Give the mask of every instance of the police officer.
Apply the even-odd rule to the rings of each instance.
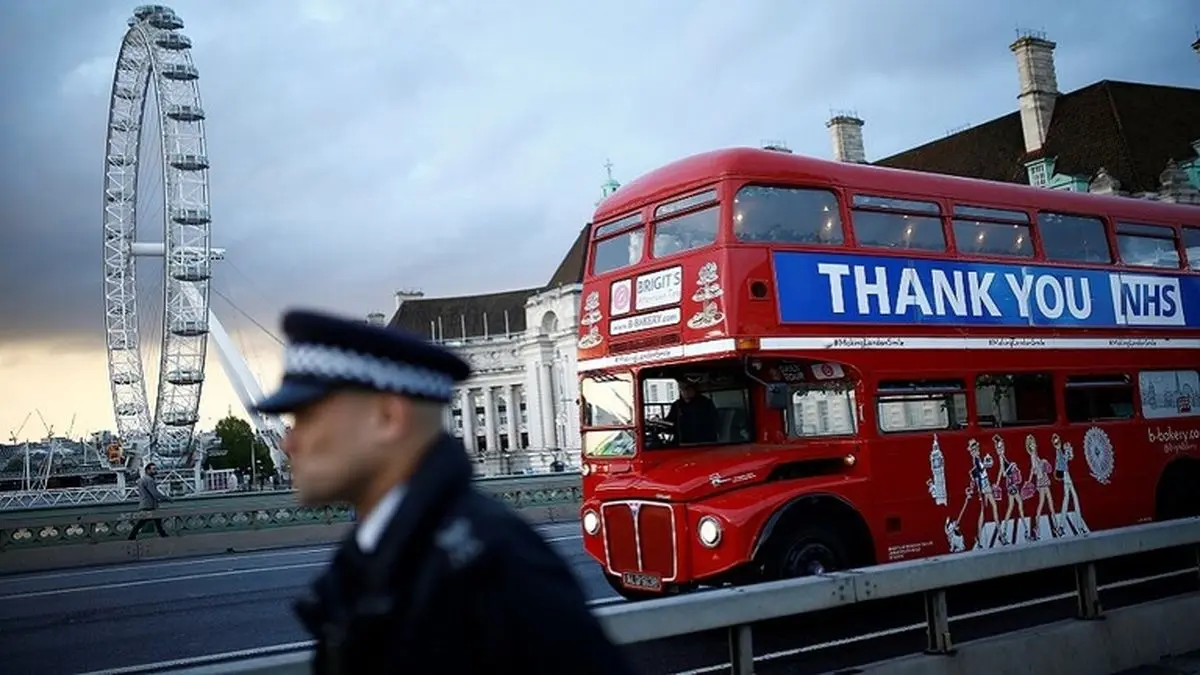
[[[264,414],[290,413],[295,419],[284,441],[299,499],[306,504],[351,503],[358,514],[358,524],[340,546],[330,566],[296,605],[298,616],[317,641],[314,673],[488,673],[625,675],[635,672],[620,650],[606,638],[568,567],[533,529],[501,503],[473,489],[472,468],[462,444],[442,431],[442,407],[452,398],[454,383],[468,379],[470,367],[449,351],[402,332],[312,312],[286,313],[282,324],[288,340],[282,385],[256,407]]]

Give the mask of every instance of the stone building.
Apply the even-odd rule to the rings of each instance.
[[[1200,89],[1103,80],[1067,93],[1059,92],[1054,59],[1056,44],[1040,34],[1026,33],[1009,46],[1016,59],[1018,82],[1016,111],[877,161],[876,165],[1075,191],[1122,195],[1182,203],[1200,204]],[[866,163],[863,136],[864,121],[852,115],[837,115],[828,122],[835,159]],[[1191,48],[1200,55],[1200,39]]]
[[[459,352],[472,366],[476,374],[459,391],[446,413],[445,427],[462,440],[470,452],[492,456],[522,449],[524,468],[537,470],[557,458],[570,465],[576,463],[579,452],[578,386],[575,365],[577,317],[588,229],[585,225],[546,284],[535,287],[468,296],[426,297],[419,291],[399,291],[395,293],[396,310],[389,324],[430,338]],[[608,163],[608,180],[602,185],[601,200],[619,188]]]

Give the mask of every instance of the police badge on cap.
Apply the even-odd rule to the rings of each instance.
[[[255,409],[266,414],[286,413],[311,404],[339,389],[353,387],[441,402],[449,402],[453,395],[454,384],[467,379],[471,373],[469,365],[453,353],[412,334],[393,328],[383,328],[318,312],[297,310],[285,314],[282,324],[288,342],[285,353],[284,375],[279,389],[258,403]]]

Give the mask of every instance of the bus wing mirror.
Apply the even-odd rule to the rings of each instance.
[[[766,386],[766,403],[768,407],[772,409],[783,410],[787,408],[790,402],[790,396],[788,388],[785,384],[773,383]]]

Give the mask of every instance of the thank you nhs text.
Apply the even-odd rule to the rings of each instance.
[[[774,261],[781,322],[790,323],[921,323],[945,325],[1103,327],[1195,327],[1200,325],[1200,278],[1159,274],[1138,274],[1035,265],[1010,265],[847,254],[776,252]]]

